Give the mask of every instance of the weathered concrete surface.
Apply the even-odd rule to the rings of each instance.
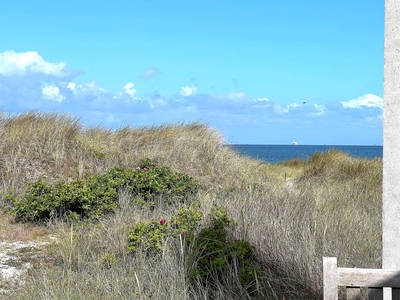
[[[385,0],[385,12],[384,75],[383,126],[383,220],[383,268],[393,268],[400,269],[400,0]]]

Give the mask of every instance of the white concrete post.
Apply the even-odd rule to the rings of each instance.
[[[384,53],[384,86],[383,109],[383,163],[382,228],[383,238],[382,243],[383,247],[382,252],[382,268],[400,269],[400,0],[385,0]],[[393,294],[387,288],[384,292],[383,299],[387,300],[394,299],[400,299],[400,290],[393,290]]]
[[[383,214],[382,216],[383,244],[382,254],[383,262],[382,268],[400,269],[400,0],[385,0],[385,22],[384,63],[384,80],[383,115],[383,203]]]

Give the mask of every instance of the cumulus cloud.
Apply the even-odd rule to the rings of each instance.
[[[350,134],[351,128],[380,131],[382,122],[382,98],[372,94],[367,94],[358,98],[342,102],[333,102],[304,105],[297,103],[280,104],[266,97],[254,98],[244,91],[221,94],[213,93],[198,94],[196,85],[183,86],[179,94],[166,95],[157,91],[149,91],[140,98],[135,98],[137,92],[133,81],[122,85],[119,93],[108,93],[98,82],[78,82],[75,78],[77,74],[69,70],[64,62],[48,62],[35,52],[16,53],[12,51],[0,52],[0,107],[7,112],[19,112],[32,109],[66,111],[81,118],[84,123],[96,125],[100,123],[107,126],[119,126],[123,124],[148,125],[159,124],[164,122],[171,123],[182,121],[196,121],[201,120],[220,130],[224,134],[236,135],[243,131],[243,138],[247,138],[249,131],[259,132],[261,127],[266,136],[275,135],[290,135],[301,130],[305,135],[314,136],[318,130],[326,134],[333,128],[338,136],[337,128],[343,128],[341,134]],[[143,74],[143,79],[149,79],[159,71],[153,67]]]
[[[228,98],[232,100],[243,99],[249,99],[249,98],[245,92],[241,91],[242,92],[233,93],[235,92],[228,93]]]
[[[311,114],[313,115],[320,116],[324,116],[325,114],[325,105],[322,105],[314,104],[315,112]]]
[[[321,117],[325,116],[326,106],[321,104],[314,104],[312,105],[313,109],[312,110],[308,110],[306,113],[307,116],[314,116]]]
[[[71,100],[76,100],[83,101],[86,99],[92,99],[92,100],[103,95],[107,95],[111,96],[105,89],[101,87],[94,81],[85,83],[77,84],[73,82],[62,82],[62,81],[57,83],[65,94],[66,93],[72,94]]]
[[[73,92],[71,93],[78,94],[84,91],[85,89],[82,84],[78,85],[76,83],[72,82],[68,82],[67,85],[67,89],[68,89]]]
[[[75,77],[80,73],[68,69],[65,62],[50,62],[41,57],[37,52],[23,52],[19,53],[12,51],[5,51],[0,54],[0,105],[3,111],[14,112],[19,112],[34,109],[66,111],[73,112],[81,110],[96,110],[100,111],[114,109],[116,111],[127,109],[121,104],[126,102],[125,96],[131,99],[136,92],[133,82],[126,84],[123,88],[123,93],[115,95],[108,92],[95,81],[79,83],[74,82]]]
[[[153,92],[155,93],[151,94],[147,101],[148,101],[149,106],[154,110],[170,110],[171,108],[172,107],[167,99],[159,93],[157,92]]]
[[[136,89],[132,88],[134,87],[134,84],[132,83],[127,83],[124,87],[124,89],[125,93],[130,95],[132,98],[133,96],[136,92]]]
[[[296,103],[291,104],[283,106],[275,103],[274,106],[274,110],[279,114],[287,114],[293,109],[295,109],[300,107],[302,106]]]
[[[25,52],[17,53],[13,51],[5,51],[2,53],[0,53],[0,74],[7,76],[25,75],[31,73],[40,73],[48,75],[52,75],[61,78],[70,75],[66,68],[66,62],[52,63],[44,60],[38,53],[33,51],[29,52]]]
[[[218,111],[222,112],[229,112],[233,114],[245,114],[254,109],[256,102],[250,97],[246,93],[242,92],[234,93],[233,92],[225,95],[205,94],[193,94],[184,98],[184,101],[179,102],[179,105],[194,107],[196,108],[195,111],[200,112],[206,115],[215,114],[214,112]]]
[[[139,79],[140,78],[144,80],[148,80],[152,78],[157,75],[161,74],[161,71],[156,68],[148,68],[139,75]]]
[[[64,100],[66,98],[60,94],[60,88],[54,85],[47,85],[42,88],[42,94],[44,98],[55,101],[60,102]]]
[[[383,99],[380,97],[373,94],[366,94],[366,95],[350,100],[346,102],[341,102],[344,108],[357,108],[359,109],[363,107],[373,107],[382,108],[383,104]]]
[[[189,96],[195,94],[196,90],[197,90],[195,86],[193,85],[189,87],[189,86],[182,87],[180,95],[183,96]]]

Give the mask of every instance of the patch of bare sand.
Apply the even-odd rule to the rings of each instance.
[[[23,274],[33,266],[31,262],[35,257],[42,256],[44,251],[45,246],[55,239],[51,231],[43,226],[24,224],[13,222],[13,217],[5,214],[0,214],[0,295],[7,292],[7,291],[14,283],[21,283]]]

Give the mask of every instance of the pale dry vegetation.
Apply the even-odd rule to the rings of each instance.
[[[322,256],[337,256],[341,266],[377,268],[381,267],[381,199],[382,159],[369,160],[350,157],[336,150],[316,154],[306,161],[294,160],[278,164],[267,164],[240,155],[225,144],[223,138],[215,131],[200,123],[178,124],[110,130],[101,127],[85,128],[75,119],[67,115],[30,112],[17,116],[0,115],[0,208],[7,212],[11,205],[6,195],[22,195],[29,184],[40,179],[47,182],[66,181],[102,173],[115,166],[134,168],[142,158],[149,158],[161,166],[167,166],[176,171],[187,172],[201,187],[197,197],[203,214],[207,215],[213,205],[223,206],[238,224],[230,233],[232,237],[248,241],[255,250],[262,273],[257,283],[258,299],[322,299]],[[167,241],[163,255],[151,258],[143,252],[133,256],[127,252],[127,233],[136,222],[156,218],[168,218],[179,209],[179,205],[161,206],[150,212],[136,207],[131,203],[128,191],[120,191],[120,206],[114,214],[104,216],[98,223],[69,225],[60,221],[44,226],[15,224],[9,215],[2,214],[0,237],[5,240],[26,239],[26,233],[30,233],[30,239],[42,238],[45,234],[57,236],[56,240],[43,250],[45,254],[38,257],[22,282],[3,294],[4,299],[250,299],[246,291],[238,287],[234,264],[226,278],[218,278],[217,289],[188,281],[186,271],[192,262],[186,255],[179,241]]]

